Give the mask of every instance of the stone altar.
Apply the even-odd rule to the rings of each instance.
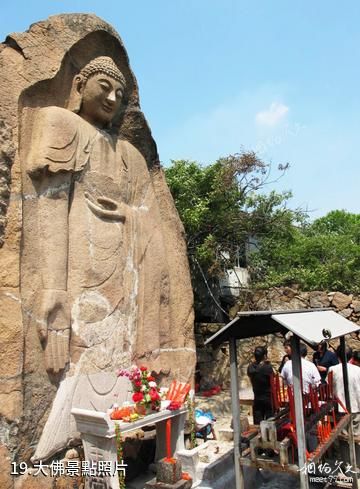
[[[70,406],[61,406],[61,398],[75,396],[77,383],[83,376],[101,372],[110,373],[134,361],[144,363],[165,378],[186,381],[192,378],[195,364],[192,294],[182,226],[160,167],[156,146],[140,106],[137,84],[121,40],[112,27],[94,15],[68,14],[51,17],[45,21],[34,24],[24,34],[10,34],[0,46],[0,93],[2,101],[0,128],[0,412],[1,449],[5,456],[27,461],[33,456],[45,424],[54,414],[53,407],[66,419]],[[94,60],[104,56],[110,59],[123,77],[115,76],[115,111],[111,100],[105,109],[110,118],[94,116],[92,120],[82,103],[94,94],[86,92],[84,69]],[[46,458],[67,444],[70,435],[59,430],[59,436],[53,446],[47,446],[37,457]]]
[[[75,408],[72,411],[84,445],[85,459],[96,464],[101,460],[108,461],[114,466],[116,466],[117,456],[117,452],[115,436],[115,421],[111,420],[106,412],[95,412],[91,410]],[[176,456],[177,452],[184,450],[184,428],[187,411],[187,407],[174,411],[165,410],[152,414],[150,414],[132,423],[119,422],[118,424],[122,436],[143,427],[155,425],[157,441],[155,458],[157,462],[166,456],[166,420],[171,419],[171,446],[172,456]],[[88,487],[91,488],[98,482],[105,489],[119,489],[118,474],[114,473],[111,477],[104,477],[100,478],[94,477],[88,479]]]

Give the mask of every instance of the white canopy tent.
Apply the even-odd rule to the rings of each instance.
[[[351,411],[348,383],[348,377],[345,350],[345,335],[360,331],[359,326],[330,309],[314,309],[310,310],[270,311],[242,311],[230,322],[206,341],[205,345],[212,344],[215,348],[228,340],[230,348],[230,361],[232,408],[234,432],[234,457],[236,484],[236,489],[245,489],[244,480],[241,464],[240,443],[240,436],[239,376],[237,361],[237,340],[277,333],[286,334],[292,331],[292,352],[294,387],[296,426],[298,449],[299,467],[304,467],[306,463],[306,452],[304,419],[301,384],[301,372],[300,339],[314,348],[322,341],[332,339],[339,338],[342,349],[342,356],[344,387],[347,409]],[[352,466],[356,472],[356,462],[355,449],[351,420],[349,424],[350,442],[350,458]],[[307,474],[303,470],[300,474],[300,489],[309,489]],[[353,489],[358,489],[358,479],[353,477]]]

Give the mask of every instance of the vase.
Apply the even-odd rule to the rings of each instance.
[[[146,414],[151,414],[152,410],[151,411],[151,406],[147,406],[144,404],[140,403],[136,403],[135,406],[135,412],[140,415],[143,416],[148,415]]]

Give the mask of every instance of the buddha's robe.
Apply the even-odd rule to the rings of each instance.
[[[169,277],[158,206],[146,162],[140,153],[129,143],[93,126],[76,114],[58,107],[47,107],[39,110],[34,125],[31,149],[27,161],[27,171],[34,182],[39,182],[45,174],[54,175],[60,172],[71,175],[70,183],[67,224],[59,231],[68,235],[67,267],[64,271],[67,275],[66,285],[71,311],[70,369],[79,371],[76,365],[81,363],[80,372],[124,366],[140,358],[151,368],[156,368],[161,349],[171,346],[169,323]],[[46,225],[39,215],[38,222],[39,247],[37,256],[47,252]],[[49,195],[46,201],[49,208],[47,214],[57,220],[56,205],[52,215],[51,185],[47,191]]]

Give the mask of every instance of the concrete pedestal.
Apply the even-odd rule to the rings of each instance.
[[[182,468],[180,460],[174,458],[170,463],[166,458],[161,460],[157,464],[157,474],[156,478],[158,482],[162,482],[168,484],[174,484],[181,480],[182,472]]]

